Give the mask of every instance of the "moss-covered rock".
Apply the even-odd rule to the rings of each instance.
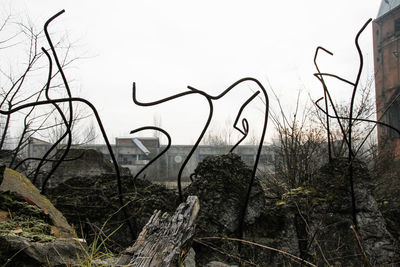
[[[53,234],[51,230],[52,223],[47,211],[42,210],[36,206],[29,203],[22,197],[15,193],[7,192],[0,192],[0,211],[3,215],[0,219],[0,235],[16,234],[30,239],[35,242],[45,242],[54,240],[56,238]]]
[[[374,196],[377,200],[381,211],[384,217],[389,230],[394,237],[400,242],[400,193],[400,157],[396,158],[390,151],[385,151],[379,158],[374,179],[375,186],[374,189]]]
[[[312,184],[306,186],[293,189],[286,193],[276,204],[285,206],[295,214],[295,222],[301,257],[312,260],[318,265],[327,264],[332,259],[342,264],[358,266],[365,263],[359,255],[361,252],[350,227],[356,224],[357,228],[357,233],[361,241],[366,254],[373,265],[380,265],[397,261],[399,252],[397,244],[387,229],[377,204],[371,193],[371,178],[365,165],[358,161],[353,162],[351,167],[346,159],[336,159],[325,165],[317,172]],[[352,198],[350,182],[350,169],[352,167],[356,223],[354,222]]]
[[[200,200],[201,211],[199,216],[197,233],[200,235],[228,235],[237,234],[241,214],[244,207],[245,199],[247,194],[252,172],[237,154],[230,153],[225,155],[209,157],[205,158],[195,169],[196,180],[184,190],[184,195],[197,195]],[[246,215],[246,223],[254,222],[255,218],[259,216],[265,203],[262,189],[257,179],[254,183]]]
[[[51,203],[48,199],[41,195],[37,189],[31,184],[29,180],[22,175],[12,170],[5,168],[3,174],[0,187],[0,265],[15,266],[66,266],[77,261],[77,256],[82,254],[86,244],[76,239],[74,231],[62,215]]]
[[[55,208],[53,204],[44,196],[40,194],[39,190],[23,175],[15,171],[8,168],[5,168],[2,182],[0,186],[0,191],[4,192],[8,191],[20,196],[27,202],[31,204],[24,209],[33,209],[38,208],[44,213],[48,214],[49,221],[51,219],[51,224],[55,227],[54,231],[56,232],[57,237],[71,238],[75,237],[75,233],[74,229],[70,226],[65,218],[61,212]],[[4,195],[5,199],[7,197]]]
[[[12,234],[10,235],[0,235],[0,265],[5,266],[32,267],[41,267],[45,266],[58,267],[77,266],[77,258],[82,256],[84,254],[82,250],[85,245],[76,239],[66,238],[57,238],[50,242],[34,242],[29,238]]]
[[[239,233],[239,226],[249,185],[251,178],[252,171],[241,159],[238,155],[231,153],[225,155],[208,157],[199,164],[195,170],[195,181],[184,190],[184,196],[193,195],[197,195],[200,201],[200,213],[197,221],[196,236],[197,238],[213,236],[223,237],[237,237]],[[265,205],[264,193],[258,180],[256,179],[253,185],[245,218],[245,227],[254,223],[261,214]],[[199,266],[213,260],[231,262],[232,258],[227,257],[208,248],[202,245],[196,245],[195,248]],[[226,251],[233,253],[238,249],[237,244],[226,240],[222,240],[213,243]]]
[[[338,159],[322,167],[315,176],[312,183],[291,189],[280,196],[261,195],[262,200],[252,203],[264,203],[260,205],[254,205],[257,209],[257,216],[245,224],[244,239],[260,245],[243,244],[239,254],[237,242],[227,239],[235,235],[233,222],[237,219],[248,179],[250,171],[237,156],[230,154],[222,156],[206,158],[196,170],[197,179],[186,189],[185,193],[198,195],[200,199],[200,211],[197,238],[208,236],[221,237],[218,241],[205,240],[195,245],[197,264],[204,267],[209,260],[218,260],[230,263],[237,262],[238,258],[263,266],[291,266],[295,263],[284,255],[262,247],[263,245],[292,254],[321,266],[327,265],[358,266],[365,264],[358,244],[350,227],[353,223],[353,214],[349,175],[349,166],[346,159]],[[383,265],[396,262],[400,254],[396,242],[387,230],[375,200],[371,194],[371,179],[365,166],[360,161],[352,164],[356,210],[357,234],[361,241],[364,250],[372,265]],[[225,252],[217,254],[216,250]],[[225,220],[229,216],[231,221]],[[212,245],[214,249],[207,248]]]

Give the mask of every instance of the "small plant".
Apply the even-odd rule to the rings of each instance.
[[[84,253],[83,255],[77,255],[77,262],[78,266],[112,266],[112,261],[115,255],[110,251],[108,249],[105,245],[106,240],[112,235],[115,231],[105,238],[102,237],[101,233],[97,234],[92,244],[86,248],[82,246]]]
[[[96,234],[92,243],[87,247],[82,247],[84,254],[82,255],[77,255],[77,262],[78,266],[92,267],[93,266],[112,266],[114,257],[114,254],[109,250],[105,244],[108,239],[116,232],[121,228],[123,224],[122,224],[116,229],[108,235],[104,235],[103,231],[107,223],[111,218],[110,216],[105,222],[99,230],[98,234]]]
[[[103,230],[111,218],[116,214],[122,210],[126,206],[123,206],[110,216],[108,218],[103,224],[94,238],[93,242],[87,247],[85,247],[80,243],[83,251],[83,255],[77,255],[77,262],[78,266],[86,267],[99,266],[112,266],[115,258],[113,253],[108,249],[106,245],[106,241],[121,228],[124,224],[120,224],[115,230],[113,230],[110,234],[106,235]],[[124,205],[128,205],[130,202],[128,202]]]

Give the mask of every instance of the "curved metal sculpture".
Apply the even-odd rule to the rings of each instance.
[[[367,122],[381,125],[386,127],[396,132],[400,135],[400,130],[387,123],[376,120],[365,119],[361,118],[353,118],[353,120],[358,121]],[[330,118],[344,120],[349,120],[349,118],[348,117],[336,116],[329,115],[319,104],[318,102],[319,102],[324,98],[322,97],[313,103],[318,107],[318,109]]]
[[[331,96],[327,86],[324,80],[324,75],[333,77],[332,76],[332,75],[324,73],[319,72],[319,68],[316,62],[318,54],[318,52],[320,49],[324,51],[330,55],[334,54],[328,50],[324,48],[319,46],[320,47],[317,47],[314,59],[314,63],[319,73],[315,73],[314,76],[321,82],[324,91],[325,105],[327,112],[327,119],[326,117],[327,125],[327,131],[329,151],[329,158],[331,161],[332,157],[330,147],[331,149],[330,143],[329,145],[331,133],[330,135],[329,115],[329,112],[327,100],[329,99],[329,102],[332,108],[337,119],[338,124],[346,144],[348,144],[347,134],[341,121],[341,120],[337,118],[339,117],[338,112],[334,103]],[[341,79],[340,76],[339,79]]]
[[[243,130],[241,130],[238,126],[237,128],[237,124],[245,107],[256,97],[258,96],[260,92],[258,91],[252,95],[241,107],[238,113],[234,123],[233,126],[233,128],[237,130],[244,135],[243,136],[231,149],[230,152],[233,152],[236,147],[246,138],[249,132],[249,125],[247,119],[245,118],[242,119],[242,124]]]
[[[250,197],[251,193],[252,186],[253,186],[260,157],[265,137],[268,120],[269,108],[269,98],[267,93],[265,89],[261,83],[256,79],[249,77],[243,78],[237,81],[230,86],[226,89],[219,95],[213,96],[208,95],[211,99],[216,100],[220,99],[233,89],[233,88],[242,83],[248,81],[254,82],[259,88],[263,94],[265,101],[265,113],[264,122],[261,135],[256,157],[255,162],[253,166],[252,172],[246,195],[245,202],[241,214],[239,225],[239,236],[243,238],[243,230],[245,217]],[[261,92],[256,90],[256,93],[250,98],[245,103],[240,110],[239,115],[245,106],[257,96]],[[189,89],[194,90],[198,90],[190,86]]]
[[[66,131],[64,133],[52,146],[45,154],[42,158],[38,165],[33,179],[33,183],[35,183],[39,173],[40,169],[45,162],[47,158],[63,139],[68,135],[67,146],[64,152],[59,160],[47,175],[42,184],[41,192],[44,193],[46,185],[51,176],[55,171],[67,155],[69,151],[72,144],[72,136],[71,129],[73,121],[73,106],[71,101],[69,101],[69,119],[67,120],[63,112],[57,103],[52,103],[61,117],[66,127]],[[55,61],[59,72],[62,78],[68,97],[71,98],[72,96],[70,88],[62,67],[60,63],[56,52],[48,31],[48,27],[51,22],[59,16],[65,12],[65,10],[62,10],[56,14],[46,21],[44,27],[44,31]],[[48,59],[49,63],[49,71],[48,78],[46,86],[45,94],[47,100],[51,100],[49,95],[49,91],[52,75],[52,61],[50,56],[48,52],[42,46],[42,50]]]
[[[119,167],[101,120],[96,108],[87,100],[79,97],[72,97],[71,91],[50,36],[48,32],[48,27],[50,23],[64,12],[63,9],[45,22],[44,30],[48,43],[58,70],[61,76],[68,96],[64,98],[51,98],[49,92],[53,74],[53,61],[47,49],[41,48],[49,62],[48,77],[45,90],[46,101],[38,99],[34,102],[25,103],[7,110],[0,110],[0,114],[9,115],[24,109],[52,105],[61,117],[66,129],[62,136],[55,142],[40,160],[35,172],[34,183],[41,169],[46,162],[54,162],[53,167],[47,175],[41,186],[42,192],[44,192],[48,181],[62,162],[67,160],[66,157],[70,149],[72,142],[73,103],[82,103],[88,106],[93,113],[97,122],[113,163],[117,179],[119,201],[133,236],[134,232],[126,211],[122,196],[122,188],[121,177]],[[231,148],[231,152],[248,136],[249,130],[249,124],[246,118],[242,118],[241,123],[242,128],[238,126],[243,111],[249,103],[255,99],[262,92],[265,99],[265,113],[264,122],[256,156],[242,209],[239,228],[240,236],[242,236],[245,216],[261,153],[266,131],[268,121],[269,101],[266,91],[262,84],[257,80],[253,78],[244,78],[235,82],[219,94],[214,96],[189,86],[187,91],[152,102],[144,103],[137,100],[135,83],[133,83],[132,96],[134,103],[140,106],[152,106],[156,105],[190,95],[201,95],[207,102],[209,107],[207,119],[201,132],[192,148],[182,164],[178,174],[177,181],[180,200],[183,201],[181,182],[182,174],[185,167],[204,136],[209,126],[213,116],[214,109],[213,102],[222,98],[237,86],[242,83],[247,82],[254,82],[260,89],[251,95],[241,106],[234,123],[233,128],[239,131],[244,136]],[[139,171],[134,178],[134,180],[169,149],[171,144],[171,139],[168,133],[164,130],[158,127],[152,126],[146,126],[131,131],[131,135],[143,130],[155,130],[160,131],[167,136],[168,144],[162,151]],[[67,145],[60,158],[55,160],[49,158],[50,155],[65,138],[67,138]],[[66,116],[59,105],[64,103],[68,103],[68,108],[69,116]],[[39,160],[36,158],[29,158],[22,161],[31,160]]]
[[[362,33],[368,25],[373,19],[369,19],[361,28],[358,32],[355,38],[355,45],[360,59],[357,75],[355,82],[349,81],[337,75],[329,73],[321,73],[319,70],[318,65],[315,64],[316,60],[318,49],[321,49],[328,53],[328,54],[333,55],[331,52],[321,47],[318,47],[314,58],[314,62],[318,71],[319,72],[314,74],[320,81],[323,84],[326,110],[325,109],[324,113],[327,119],[327,125],[329,122],[329,118],[336,118],[342,131],[343,137],[347,144],[348,150],[348,169],[350,188],[352,207],[352,217],[354,225],[357,230],[356,209],[356,205],[354,188],[353,169],[353,162],[355,158],[355,154],[353,150],[352,138],[353,122],[357,120],[357,118],[353,118],[353,114],[355,98],[363,68],[363,55],[359,45],[359,38]],[[349,110],[349,117],[339,117],[334,104],[330,96],[329,92],[323,79],[324,76],[332,77],[338,80],[348,84],[353,87]],[[349,125],[347,133],[345,131],[341,123],[341,119],[345,119],[348,120]],[[327,98],[329,99],[331,106],[335,112],[335,116],[330,116],[327,103]],[[328,131],[328,137],[330,134]],[[329,129],[329,126],[326,127]],[[322,99],[321,97],[319,101]]]
[[[177,179],[178,190],[181,203],[183,200],[181,182],[182,173],[192,155],[198,146],[206,131],[211,121],[213,113],[213,103],[212,101],[221,99],[234,88],[240,84],[247,81],[254,82],[259,87],[260,91],[256,91],[251,97],[244,102],[239,111],[234,123],[234,128],[244,135],[237,144],[235,144],[231,150],[232,151],[242,142],[247,135],[249,127],[248,122],[245,118],[242,121],[243,130],[236,126],[244,109],[244,108],[262,92],[265,99],[265,113],[264,122],[255,161],[246,194],[245,200],[241,214],[239,226],[239,236],[243,237],[243,229],[245,216],[252,188],[256,174],[257,168],[259,162],[266,131],[268,121],[269,99],[266,91],[262,84],[256,79],[248,77],[238,80],[218,95],[213,96],[193,87],[188,86],[189,91],[187,91],[155,101],[146,103],[138,101],[136,97],[136,86],[134,82],[133,85],[132,97],[134,103],[140,106],[151,106],[156,105],[188,95],[195,94],[199,94],[206,98],[209,104],[209,116],[201,133],[191,150],[185,159],[179,171]],[[193,180],[193,174],[189,177]],[[165,153],[166,149],[162,152]],[[148,165],[145,166],[147,169]]]
[[[327,112],[326,115],[327,138],[328,144],[328,157],[330,162],[332,161],[331,141],[330,126],[328,109],[327,94],[330,93],[326,91],[328,91],[326,85],[322,76],[320,77],[317,76],[318,79],[319,77],[321,82],[323,86],[323,87],[325,102],[325,107]],[[319,50],[320,50],[324,51],[330,55],[334,55],[331,52],[320,46],[318,46],[315,52],[314,59],[314,64],[318,73],[320,73],[320,70],[317,63],[317,58]]]
[[[41,49],[46,55],[49,61],[49,73],[46,90],[46,100],[38,101],[24,104],[8,110],[0,110],[0,114],[9,115],[27,108],[48,105],[53,105],[62,117],[63,121],[67,128],[66,132],[63,135],[49,150],[41,160],[36,171],[35,177],[36,178],[43,163],[50,160],[46,158],[62,139],[68,135],[68,144],[60,159],[59,158],[51,170],[45,179],[42,185],[42,194],[45,190],[46,184],[51,176],[55,171],[62,161],[64,161],[67,154],[70,148],[72,140],[71,129],[73,118],[72,103],[77,102],[85,104],[92,110],[111,157],[117,178],[118,196],[120,204],[133,238],[135,236],[135,232],[128,217],[122,196],[122,190],[120,170],[105,130],[99,115],[96,109],[92,103],[85,99],[76,97],[72,97],[67,80],[58,59],[57,54],[51,41],[51,39],[48,33],[47,28],[50,22],[66,11],[62,10],[48,20],[45,24],[45,32],[59,71],[61,75],[68,94],[67,98],[50,99],[48,92],[49,92],[52,69],[52,60],[50,56],[44,48]],[[61,103],[69,103],[69,118],[68,121],[57,104]]]
[[[209,105],[209,114],[207,120],[201,133],[189,153],[186,157],[178,173],[178,189],[180,201],[183,202],[182,188],[181,184],[181,180],[183,171],[194,152],[200,143],[208,128],[210,124],[213,114],[213,105],[210,97],[205,93],[199,90],[186,91],[178,94],[155,101],[146,103],[138,101],[136,97],[136,85],[137,84],[133,83],[132,91],[132,95],[133,101],[136,105],[148,107],[146,106],[152,106],[160,104],[168,101],[177,99],[184,96],[195,94],[201,95],[206,98]]]
[[[154,130],[162,132],[167,138],[168,142],[167,146],[155,157],[151,160],[138,172],[137,173],[133,179],[135,183],[136,180],[139,176],[142,173],[154,162],[164,154],[165,154],[170,147],[171,145],[171,138],[167,131],[161,128],[153,126],[145,126],[131,131],[130,134],[133,134],[139,132],[143,130]]]

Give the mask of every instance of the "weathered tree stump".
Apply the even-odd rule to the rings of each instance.
[[[165,213],[160,216],[161,212],[156,210],[142,230],[134,245],[124,251],[116,263],[117,266],[126,265],[138,267],[161,266],[176,266],[182,260],[184,255],[188,252],[195,228],[194,224],[200,207],[197,196],[189,196],[185,203],[181,203],[174,214],[171,216]]]

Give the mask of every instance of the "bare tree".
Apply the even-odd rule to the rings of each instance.
[[[272,90],[279,107],[278,112],[270,111],[271,120],[275,127],[275,138],[272,146],[275,156],[274,158],[275,170],[274,176],[283,181],[291,188],[293,188],[309,182],[313,177],[313,175],[326,160],[326,151],[324,148],[325,139],[322,127],[311,119],[312,109],[309,105],[301,103],[301,92],[298,93],[295,109],[292,114],[286,114],[281,105],[280,101],[274,91]]]
[[[369,78],[364,84],[360,85],[359,96],[354,107],[354,120],[352,123],[352,141],[354,148],[358,148],[357,158],[368,163],[372,162],[374,157],[374,148],[376,144],[376,135],[374,131],[372,135],[370,132],[375,125],[375,120],[376,114],[374,98],[372,93],[373,89],[373,78]],[[348,152],[348,148],[345,136],[336,119],[329,118],[331,127],[329,130],[332,143],[332,152],[334,157],[345,157]],[[347,120],[347,114],[349,114],[349,103],[335,103],[336,109],[341,125],[341,126],[346,134],[349,130],[349,120]],[[324,109],[316,102],[317,109],[312,113],[319,123],[328,131],[325,120],[326,113]]]
[[[317,170],[329,160],[328,153],[328,141],[326,133],[327,132],[325,115],[318,106],[313,105],[310,100],[302,98],[302,94],[300,90],[292,113],[287,112],[281,104],[280,100],[270,84],[270,89],[278,106],[277,110],[270,109],[270,116],[275,128],[275,134],[272,147],[274,151],[275,156],[272,163],[275,165],[275,173],[263,173],[262,176],[270,188],[275,188],[281,193],[288,189],[304,185],[312,181]],[[360,95],[354,108],[353,135],[353,144],[355,147],[364,144],[359,151],[357,158],[366,162],[373,167],[373,163],[376,156],[376,139],[370,135],[368,141],[363,141],[374,124],[358,119],[370,119],[371,121],[375,114],[375,110],[372,92],[372,88],[373,80],[369,79],[360,89]],[[343,137],[340,127],[331,119],[330,128],[330,137],[332,145],[333,156],[337,158],[346,156],[348,152],[347,144]],[[348,105],[341,103],[336,105],[339,116],[345,117],[348,112]],[[344,118],[342,124],[346,132],[348,129],[348,122]],[[275,184],[279,184],[278,188]]]
[[[0,109],[9,111],[18,106],[42,100],[46,97],[66,97],[65,85],[62,81],[59,69],[50,73],[51,77],[48,77],[49,62],[44,50],[39,49],[41,45],[48,46],[42,30],[38,30],[30,21],[26,22],[9,15],[0,23],[0,55],[2,59],[0,63]],[[27,146],[31,137],[35,136],[44,140],[51,142],[58,136],[55,132],[65,131],[66,126],[60,116],[59,112],[55,106],[48,105],[38,107],[34,106],[19,112],[0,116],[0,149],[12,149],[12,157],[8,163],[10,167],[15,166],[17,157]],[[67,68],[79,58],[71,55],[71,51],[75,46],[63,35],[53,46],[59,51],[60,65],[63,69]],[[76,105],[73,120],[72,127],[84,121],[89,116],[85,109]],[[63,113],[69,112],[68,104],[64,105],[59,105]],[[79,134],[73,136],[80,136],[76,140],[86,140],[81,136],[86,133],[81,130]],[[92,138],[96,135],[88,131]],[[78,130],[85,127],[74,127]],[[50,93],[47,95],[46,88]]]

